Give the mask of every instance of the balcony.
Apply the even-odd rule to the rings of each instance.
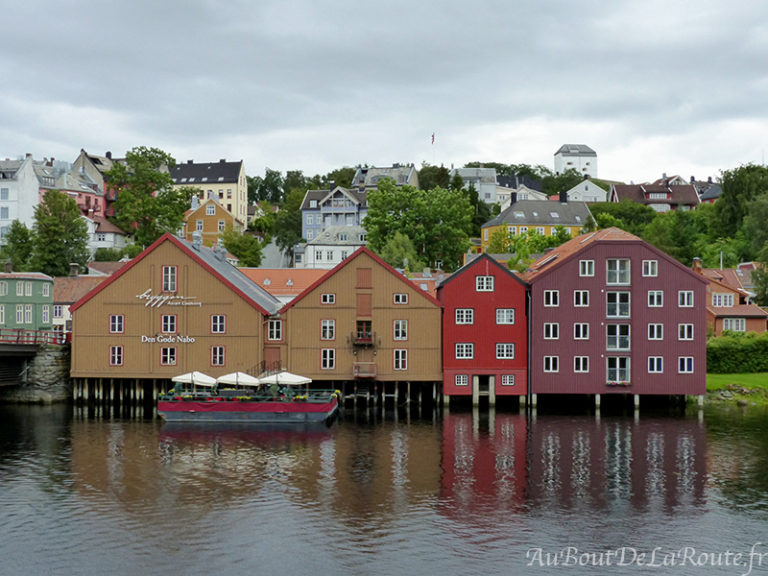
[[[372,331],[366,330],[359,331],[355,332],[350,335],[350,341],[354,346],[365,347],[374,347],[376,340],[376,333]]]
[[[374,378],[377,376],[377,364],[370,362],[355,362],[353,365],[353,375],[355,379]]]

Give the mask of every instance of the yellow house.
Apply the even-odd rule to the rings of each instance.
[[[492,235],[496,230],[501,229],[513,236],[526,234],[530,231],[534,231],[541,235],[549,236],[555,234],[558,226],[562,226],[566,230],[574,237],[580,234],[592,216],[585,202],[569,202],[561,195],[561,201],[543,200],[520,200],[515,202],[497,216],[483,225],[481,229],[481,245],[483,253],[487,251]]]
[[[183,236],[188,242],[192,242],[194,232],[200,232],[203,244],[209,247],[217,243],[219,235],[228,225],[232,225],[235,230],[242,232],[244,225],[225,209],[214,199],[207,199],[195,208],[195,199],[193,199],[193,208],[186,212],[183,228]]]
[[[209,163],[195,163],[191,160],[178,164],[171,169],[170,173],[173,180],[175,189],[186,187],[195,187],[203,191],[199,199],[202,203],[205,200],[214,199],[245,227],[248,222],[248,200],[247,181],[243,161],[228,162],[223,158],[219,162]]]

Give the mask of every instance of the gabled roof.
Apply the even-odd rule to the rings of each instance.
[[[90,275],[110,276],[127,264],[129,260],[113,262],[105,262],[91,261],[88,265]]]
[[[304,199],[301,206],[301,210],[320,210],[322,202],[329,196],[338,191],[340,191],[356,204],[360,207],[367,207],[367,191],[364,189],[348,189],[340,186],[336,186],[331,190],[308,190],[305,195]],[[310,203],[313,199],[317,204],[314,208],[310,207]]]
[[[369,255],[374,261],[396,277],[402,282],[421,295],[436,306],[442,308],[442,304],[437,299],[425,292],[421,290],[400,273],[388,264],[366,247],[360,247],[349,257],[319,278],[312,285],[307,288],[297,297],[280,310],[280,315],[302,300],[319,286],[346,267],[352,264],[352,262],[363,255]]]
[[[184,216],[187,220],[194,215],[202,211],[201,215],[206,216],[204,209],[208,204],[215,204],[218,210],[220,210],[231,217],[234,218],[234,217],[217,199],[213,198],[209,198],[204,200],[199,204],[197,208],[191,208],[185,212]]]
[[[719,184],[711,183],[701,195],[700,198],[701,201],[714,200],[718,199],[722,194],[722,188]]]
[[[165,242],[170,242],[202,266],[216,277],[231,290],[265,315],[271,315],[276,313],[281,303],[273,296],[252,282],[236,268],[225,260],[221,260],[213,250],[204,246],[195,247],[191,244],[170,234],[166,233],[139,255],[80,300],[71,309],[75,311],[111,284],[115,282]]]
[[[585,226],[588,222],[591,214],[586,203],[578,201],[563,203],[556,203],[545,200],[518,200],[491,220],[483,224],[482,228],[504,225],[522,225],[533,226],[540,225]]]
[[[283,296],[296,297],[329,271],[329,270],[308,268],[304,269],[290,268],[239,268],[241,272],[253,282],[274,296],[278,297]]]
[[[492,265],[518,282],[523,288],[527,287],[527,283],[511,270],[499,262],[489,254],[483,253],[478,256],[460,268],[447,278],[440,282],[438,289],[439,292],[442,288],[458,277],[477,266],[481,266],[484,261],[486,270]]]
[[[516,190],[524,186],[529,189],[541,192],[543,188],[542,182],[540,180],[532,178],[528,176],[523,176],[515,174],[508,175],[497,175],[497,186]]]
[[[706,284],[710,280],[686,267],[672,257],[636,236],[618,228],[612,227],[580,235],[546,253],[532,264],[523,276],[524,280],[532,284],[561,266],[578,254],[599,243],[612,244],[637,244],[642,245],[683,272]]]
[[[749,304],[745,305],[737,305],[730,307],[714,307],[708,304],[706,308],[713,316],[720,317],[739,317],[762,318],[768,318],[768,312],[767,312],[758,306],[753,304]]]
[[[94,288],[107,279],[107,276],[70,276],[66,277],[54,277],[53,304],[70,304],[76,302],[87,294]]]
[[[223,159],[218,162],[206,163],[195,163],[191,160],[175,165],[169,172],[175,185],[182,185],[197,186],[201,184],[234,183],[238,182],[243,162],[239,161],[228,162]]]
[[[612,195],[615,194],[616,200],[619,201],[627,199],[642,204],[669,204],[673,206],[685,205],[693,207],[699,204],[699,198],[695,187],[689,184],[668,186],[663,184],[639,184],[635,185],[619,184],[612,185]],[[656,199],[648,198],[647,195],[655,193],[663,193],[669,195],[668,199]]]
[[[554,155],[560,154],[572,156],[587,156],[594,157],[596,156],[596,152],[588,146],[581,144],[563,144],[557,151]]]
[[[96,217],[90,218],[96,225],[96,232],[101,233],[110,233],[118,235],[125,236],[125,232],[116,225],[106,218],[98,216],[100,217]]]
[[[391,167],[358,167],[352,182],[354,186],[376,187],[381,180],[386,179],[391,179],[398,186],[405,185],[409,185],[413,183],[413,179],[416,174],[416,170],[414,165],[393,164]]]

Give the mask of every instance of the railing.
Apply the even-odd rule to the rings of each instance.
[[[71,333],[56,331],[29,330],[17,328],[16,329],[6,328],[0,329],[0,343],[13,344],[37,345],[48,344],[63,344],[67,342],[71,342]]]
[[[354,378],[375,378],[377,375],[377,364],[370,362],[355,362],[353,366],[353,374]]]
[[[376,333],[371,331],[363,331],[359,332],[353,332],[350,336],[350,340],[354,346],[374,346],[376,339]]]

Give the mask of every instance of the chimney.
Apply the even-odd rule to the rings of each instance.
[[[567,191],[561,191],[559,195],[559,199],[561,203],[565,204],[568,202],[568,198]]]
[[[702,260],[698,257],[694,257],[693,260],[693,271],[699,275],[703,275]]]
[[[70,263],[70,267],[69,276],[72,277],[77,277],[79,274],[79,264],[77,263]]]
[[[226,161],[226,159],[220,159],[220,163],[225,163]]]
[[[10,274],[13,272],[13,268],[11,260],[6,260],[4,264],[4,269],[5,273]]]
[[[335,181],[330,181],[329,184],[329,191],[333,191],[336,186],[336,185]]]
[[[188,166],[189,165],[193,164],[193,160],[192,159],[188,159],[187,162]]]
[[[202,236],[201,232],[197,230],[193,232],[193,238],[192,245],[195,250],[199,251],[202,243]]]
[[[111,151],[106,151],[105,155],[106,157],[107,158],[111,160],[112,159],[112,155]]]
[[[695,178],[693,174],[690,179],[690,183],[693,184],[695,183]]]
[[[510,205],[512,205],[516,203],[517,201],[517,193],[516,191],[510,193]]]

